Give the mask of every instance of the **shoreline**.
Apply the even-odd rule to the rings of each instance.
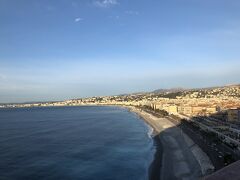
[[[162,163],[163,147],[159,137],[157,136],[153,136],[155,137],[152,137],[154,145],[156,149],[156,151],[153,156],[153,160],[150,165],[148,169],[149,175],[149,180],[160,180],[161,171]]]
[[[145,117],[138,111],[136,111],[136,108],[132,106],[118,106],[118,107],[127,109],[131,112],[135,114],[137,116],[149,126],[153,129],[152,135],[153,145],[154,146],[156,151],[155,152],[153,155],[153,158],[148,169],[148,179],[151,180],[160,180],[161,178],[162,161],[163,155],[163,146],[161,140],[158,136],[159,132],[158,128],[151,123],[150,119],[149,119]]]
[[[155,126],[154,128],[153,125],[142,116],[136,112],[130,109],[132,108],[129,107],[124,107],[127,108],[130,112],[134,113],[143,121],[149,126],[153,129],[152,135],[153,145],[155,149],[155,153],[153,154],[153,158],[148,169],[148,174],[149,180],[160,180],[161,178],[161,170],[162,162],[163,150],[163,146],[161,141],[159,137],[158,138],[158,133],[159,133]]]
[[[131,112],[135,113],[149,125],[154,129],[153,135],[154,145],[156,147],[156,151],[154,155],[154,158],[149,168],[149,179],[152,180],[180,178],[198,179],[203,177],[207,175],[212,172],[214,168],[208,156],[201,150],[199,146],[178,127],[165,118],[158,118],[144,111],[131,106],[121,106],[127,108]]]
[[[124,108],[128,109],[130,112],[134,113],[142,119],[148,125],[153,128],[153,137],[152,137],[156,150],[153,156],[152,162],[150,164],[148,171],[149,180],[170,179],[180,179],[184,178],[191,179],[199,179],[209,174],[213,167],[211,162],[207,155],[203,152],[193,140],[184,133],[182,131],[179,127],[166,118],[159,118],[143,110],[137,108],[133,106],[117,105],[103,105],[106,106],[110,106]],[[93,105],[96,106],[103,106],[101,105]],[[93,106],[92,104],[87,106]],[[65,107],[64,105],[59,107]]]
[[[139,117],[149,126],[153,129],[152,136],[153,142],[153,146],[154,146],[156,151],[155,152],[153,156],[153,159],[148,169],[148,174],[149,180],[160,180],[161,178],[162,161],[163,155],[163,146],[161,141],[159,137],[158,136],[159,130],[145,117],[137,111],[134,110],[132,106],[131,107],[127,106],[120,106],[118,107],[123,107],[128,109],[131,112],[135,114]]]

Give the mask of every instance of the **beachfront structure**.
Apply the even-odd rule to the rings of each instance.
[[[231,109],[227,110],[227,120],[230,122],[240,122],[240,109],[239,108],[237,109]]]
[[[189,116],[208,115],[214,114],[218,112],[218,109],[216,105],[211,106],[207,105],[206,104],[206,103],[198,105],[198,104],[191,102],[190,104],[189,101],[185,102],[186,101],[185,99],[179,100],[172,100],[174,99],[166,101],[164,100],[154,102],[147,104],[153,109],[157,110],[157,109],[166,111],[170,114],[183,114]]]
[[[213,107],[197,106],[191,106],[179,105],[177,109],[178,109],[178,113],[183,114],[190,116],[206,115],[210,115],[216,113],[217,113],[217,107]]]
[[[177,108],[177,106],[175,105],[170,105],[168,108],[168,112],[171,114],[177,114],[178,113]]]

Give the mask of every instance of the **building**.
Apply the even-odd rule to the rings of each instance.
[[[204,110],[204,107],[199,106],[195,106],[193,107],[192,108],[192,115],[194,116],[198,115],[202,115]]]
[[[227,120],[231,122],[235,122],[239,121],[240,123],[240,109],[239,108],[237,109],[231,109],[227,110]]]
[[[170,105],[168,108],[168,112],[171,114],[177,114],[178,112],[177,106],[175,105]]]
[[[187,106],[179,105],[177,108],[177,112],[180,114],[182,114],[190,116],[192,115],[192,107],[191,106]]]
[[[218,112],[218,108],[216,107],[207,107],[206,110],[207,114],[214,114]]]
[[[158,103],[156,104],[155,105],[156,109],[160,109],[161,111],[162,107],[162,103]]]

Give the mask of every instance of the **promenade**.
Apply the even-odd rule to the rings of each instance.
[[[156,134],[160,139],[163,148],[161,157],[162,165],[163,166],[159,167],[160,179],[164,180],[167,179],[198,179],[204,176],[213,171],[214,168],[207,155],[185,134],[181,130],[181,129],[167,119],[165,118],[159,118],[152,115],[142,110],[132,107],[131,106],[130,110],[136,113],[146,121],[150,125],[154,128]]]

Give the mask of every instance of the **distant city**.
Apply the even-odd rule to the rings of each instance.
[[[223,120],[230,121],[240,121],[239,117],[234,115],[236,111],[240,106],[240,85],[230,85],[230,86],[195,89],[186,90],[184,89],[162,89],[147,93],[137,93],[120,95],[83,98],[52,102],[23,103],[12,103],[0,104],[1,108],[28,107],[65,106],[93,105],[114,105],[137,106],[147,106],[152,108],[156,110],[163,110],[171,114],[179,115],[181,114],[189,117],[201,115],[214,115]]]

